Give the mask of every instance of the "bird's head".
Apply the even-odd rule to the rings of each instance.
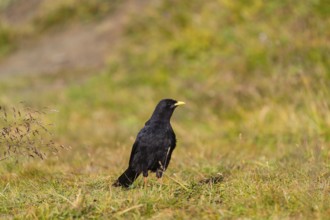
[[[185,103],[181,101],[177,101],[172,99],[164,99],[160,101],[156,107],[152,116],[151,119],[158,120],[170,120],[175,108],[181,105],[184,105]]]
[[[164,99],[162,100],[158,103],[157,108],[163,109],[168,111],[172,110],[181,105],[184,105],[185,103],[181,101],[177,101],[172,99]]]

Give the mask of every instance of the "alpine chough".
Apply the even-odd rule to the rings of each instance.
[[[177,106],[185,104],[184,102],[171,99],[163,99],[157,105],[150,119],[146,122],[144,127],[139,132],[133,145],[129,161],[128,167],[125,171],[116,181],[113,186],[129,187],[138,177],[142,173],[144,178],[145,184],[148,176],[148,171],[156,172],[156,176],[159,180],[167,168],[171,159],[172,153],[176,146],[176,137],[171,125],[170,122],[171,117],[174,111]]]

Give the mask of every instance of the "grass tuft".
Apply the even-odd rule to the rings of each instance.
[[[49,129],[50,125],[42,117],[47,113],[43,110],[41,111],[35,110],[29,107],[19,108],[12,107],[9,111],[8,107],[0,106],[1,116],[1,131],[0,142],[1,150],[3,153],[1,158],[0,156],[0,161],[10,158],[27,157],[38,158],[42,159],[46,158],[46,151],[49,154],[57,154],[60,148],[64,148],[64,146],[56,144]]]

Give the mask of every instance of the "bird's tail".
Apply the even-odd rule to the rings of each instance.
[[[124,187],[128,187],[138,178],[139,174],[140,173],[136,173],[133,169],[132,170],[129,166],[124,173],[114,182],[113,186],[117,187],[120,186]]]

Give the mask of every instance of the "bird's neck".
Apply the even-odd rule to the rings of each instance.
[[[166,123],[170,124],[170,120],[173,113],[174,112],[154,112],[149,120],[150,122],[161,123]]]

